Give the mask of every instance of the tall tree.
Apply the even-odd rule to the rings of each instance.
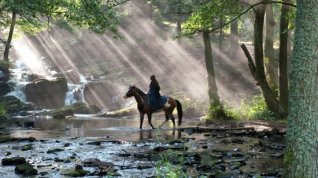
[[[275,21],[273,13],[273,4],[267,4],[266,7],[265,29],[265,43],[264,47],[265,61],[265,65],[267,74],[268,82],[270,86],[273,90],[276,90],[278,88],[277,79],[277,74],[275,70],[274,45],[273,47],[274,41],[274,33]]]
[[[212,51],[211,44],[210,33],[204,30],[203,29],[202,35],[204,44],[205,54],[205,60],[206,68],[208,76],[207,75],[208,83],[208,92],[210,101],[209,103],[214,106],[221,106],[220,98],[218,94],[218,89],[217,89],[215,73],[214,68]]]
[[[206,3],[199,3],[194,10],[191,16],[184,25],[185,33],[187,35],[191,35],[199,32],[202,33],[204,45],[205,53],[205,60],[208,77],[208,90],[210,106],[210,115],[214,118],[225,118],[226,114],[224,113],[222,104],[219,97],[217,87],[215,74],[214,69],[211,45],[210,32],[211,28],[221,25],[217,22],[221,22],[220,21],[219,17],[223,17],[236,11],[238,9],[232,10],[236,7],[239,7],[236,1],[228,0],[223,1],[214,2],[214,1]]]
[[[257,82],[257,85],[261,88],[265,101],[267,105],[268,109],[282,116],[284,115],[284,111],[281,106],[275,95],[269,85],[266,78],[264,66],[263,40],[263,30],[264,22],[265,8],[265,4],[260,4],[254,8],[255,15],[254,26],[254,51],[255,65],[247,49],[243,43],[242,48],[248,60],[250,70],[253,76]]]
[[[287,115],[288,105],[288,76],[287,72],[288,58],[288,26],[289,22],[288,18],[288,14],[290,10],[290,6],[286,5],[282,5],[280,21],[280,35],[279,56],[279,99],[282,107],[286,112]],[[290,3],[290,0],[283,0],[283,2]]]
[[[318,55],[317,51],[318,37],[318,30],[317,26],[318,22],[318,1],[301,0],[297,0],[296,21],[295,39],[294,48],[289,70],[289,79],[290,83],[289,98],[289,110],[287,130],[287,147],[284,160],[286,165],[284,177],[288,178],[318,178],[318,120],[318,94],[317,90],[318,86]]]

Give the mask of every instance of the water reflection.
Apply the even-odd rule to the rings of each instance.
[[[171,120],[166,124],[163,129],[151,129],[147,122],[144,125],[144,129],[142,130],[139,129],[139,119],[135,118],[126,119],[120,118],[121,119],[111,118],[76,118],[59,120],[55,119],[49,119],[37,119],[33,120],[34,124],[34,129],[13,129],[11,132],[12,135],[18,137],[26,137],[45,138],[68,137],[105,137],[127,141],[137,141],[147,139],[172,139],[181,138],[181,131],[172,129],[173,127]],[[158,119],[153,119],[152,121],[155,127],[157,127],[164,122],[164,120]],[[20,120],[20,122],[30,122],[23,120],[25,121]],[[24,125],[23,123],[20,125]]]

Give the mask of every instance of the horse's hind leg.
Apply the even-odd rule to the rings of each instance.
[[[172,113],[171,112],[170,117],[173,123],[173,127],[175,130],[175,119]]]
[[[151,129],[155,129],[155,128],[152,124],[151,122],[152,116],[151,114],[147,114],[148,118],[148,121],[149,125],[153,128]]]
[[[144,114],[140,114],[140,129],[142,129],[143,122],[144,118]]]

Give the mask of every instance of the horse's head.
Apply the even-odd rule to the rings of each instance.
[[[137,88],[134,86],[129,86],[129,88],[127,92],[125,93],[124,97],[125,99],[136,95],[137,91]]]

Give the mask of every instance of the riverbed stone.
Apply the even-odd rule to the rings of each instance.
[[[22,164],[26,163],[26,159],[23,157],[14,157],[10,158],[3,158],[2,161],[2,165],[5,166],[15,165]]]
[[[23,163],[25,164],[20,164],[15,167],[15,173],[18,174],[22,174],[24,176],[28,176],[37,175],[38,173],[39,172],[35,169],[34,169],[32,165],[28,163]]]
[[[64,151],[64,149],[56,148],[54,149],[48,150],[47,153],[50,154]]]

